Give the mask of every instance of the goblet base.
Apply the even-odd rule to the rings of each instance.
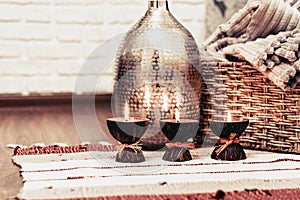
[[[145,161],[145,158],[143,153],[142,150],[138,149],[134,149],[129,147],[126,147],[121,150],[121,151],[117,153],[116,160],[116,162],[127,163],[140,163]]]
[[[216,160],[233,161],[244,160],[247,158],[245,152],[244,153],[244,148],[238,143],[231,144],[218,155],[217,156],[217,151],[221,148],[219,143],[216,144],[217,147],[216,147],[211,155],[211,158]]]
[[[172,148],[167,148],[164,155],[162,159],[166,161],[177,162],[183,162],[192,160],[192,157],[188,148],[182,147],[170,147]]]

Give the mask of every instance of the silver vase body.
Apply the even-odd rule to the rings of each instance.
[[[199,120],[200,116],[201,84],[202,84],[201,71],[199,64],[199,51],[196,42],[191,34],[169,11],[168,1],[148,1],[148,9],[146,13],[128,32],[124,37],[121,43],[116,57],[115,66],[116,72],[112,106],[114,115],[123,115],[124,107],[127,101],[129,108],[131,117],[147,117],[153,121],[152,127],[148,129],[145,135],[146,139],[160,141],[156,134],[160,132],[159,122],[161,119],[174,118],[174,109],[179,109],[181,119],[195,119]]]

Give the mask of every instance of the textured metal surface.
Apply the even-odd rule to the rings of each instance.
[[[167,1],[149,1],[149,7],[147,12],[129,31],[124,38],[120,46],[116,59],[116,84],[114,89],[113,102],[113,111],[115,115],[121,116],[124,109],[125,102],[129,102],[130,111],[130,115],[136,117],[147,117],[155,121],[152,128],[149,129],[150,134],[156,134],[159,130],[159,120],[173,117],[173,111],[175,107],[179,107],[181,118],[195,119],[199,120],[200,110],[201,89],[202,79],[199,71],[199,51],[196,43],[193,37],[173,16],[169,11]],[[167,95],[168,111],[162,108]]]

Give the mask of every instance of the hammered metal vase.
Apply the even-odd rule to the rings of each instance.
[[[199,63],[199,51],[196,43],[190,32],[169,12],[168,1],[155,0],[157,1],[148,1],[148,9],[145,15],[128,31],[120,45],[118,53],[116,57],[116,71],[115,84],[112,102],[113,114],[116,116],[123,116],[125,102],[128,102],[130,109],[130,116],[135,117],[147,117],[153,121],[142,140],[145,147],[149,149],[157,149],[163,147],[168,140],[161,134],[159,120],[173,117],[173,110],[178,107],[181,119],[193,119],[199,120],[200,116],[200,110],[201,88],[202,81]]]

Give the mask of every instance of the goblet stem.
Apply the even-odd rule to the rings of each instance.
[[[246,159],[246,155],[243,148],[239,143],[240,141],[236,134],[232,133],[231,134],[229,138],[230,139],[221,138],[217,144],[216,143],[216,147],[213,152],[211,156],[212,159],[222,160],[233,161],[241,160]]]
[[[192,160],[192,158],[190,152],[187,148],[181,147],[174,147],[170,149],[167,149],[163,157],[163,160],[173,162],[183,162],[187,161]]]
[[[167,151],[166,149],[165,153],[163,157],[163,160],[167,161],[176,162],[183,162],[192,160],[192,158],[189,148],[193,148],[195,146],[191,143],[182,143],[176,142],[178,143],[170,143],[166,145],[167,147]]]
[[[231,144],[219,154],[217,153],[218,151],[221,147],[219,146],[216,147],[213,152],[211,156],[212,159],[219,160],[233,161],[244,160],[247,158],[243,148],[240,144]]]
[[[137,148],[129,147],[129,146],[121,149],[119,153],[118,151],[116,158],[116,162],[127,163],[137,163],[144,162],[145,160],[145,158],[141,149]]]

